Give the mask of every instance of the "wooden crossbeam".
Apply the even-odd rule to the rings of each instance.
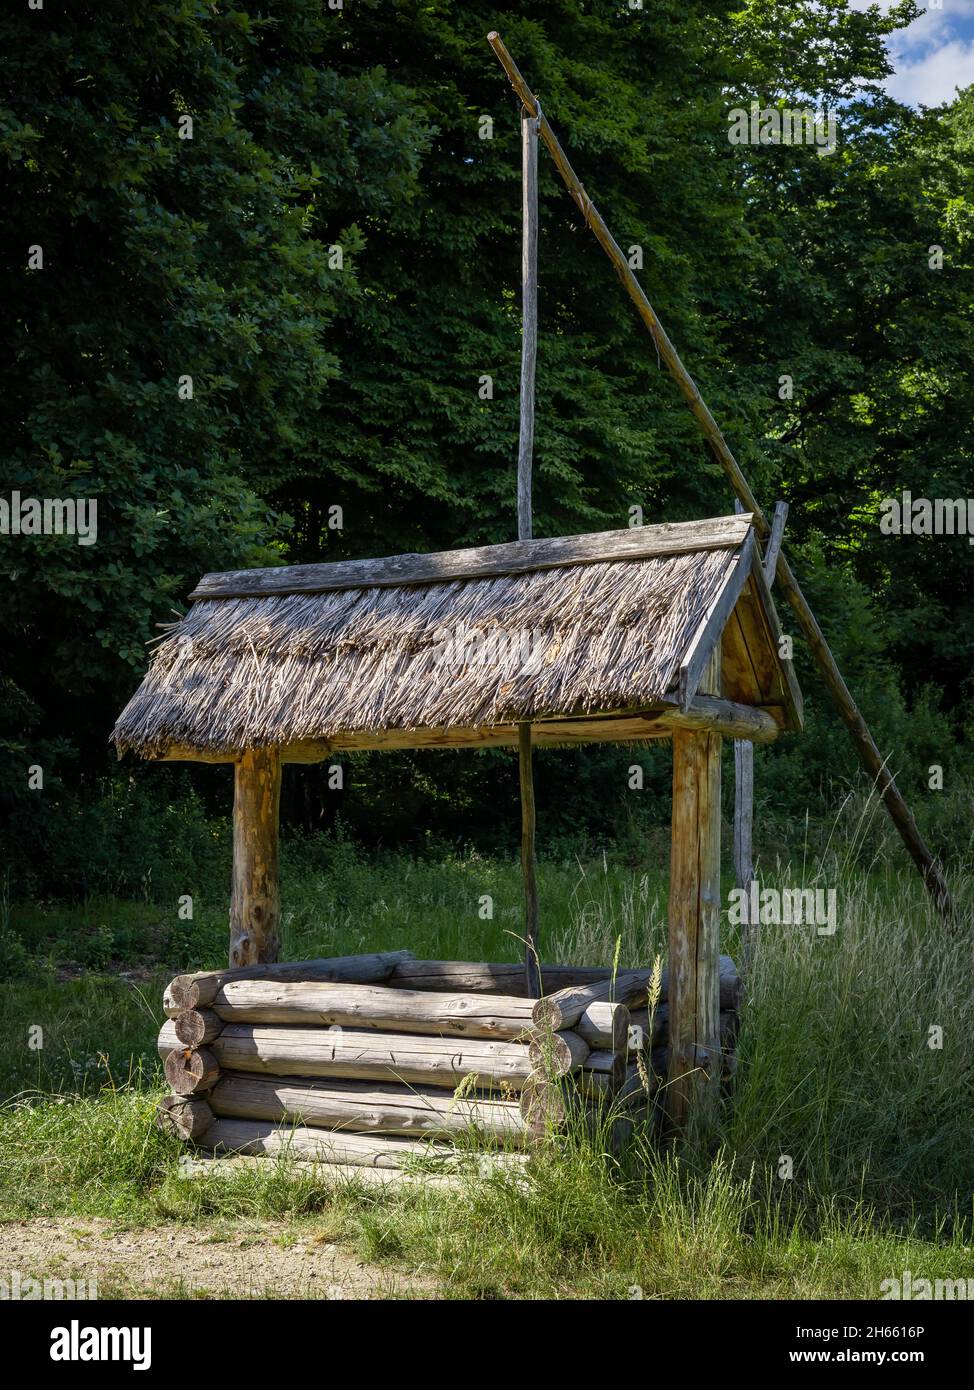
[[[684,711],[676,696],[635,710],[571,718],[546,718],[531,724],[533,742],[541,746],[560,747],[603,742],[634,743],[668,739],[679,729],[711,732],[761,743],[773,742],[786,725],[787,716],[782,706],[764,708],[698,695]],[[470,728],[420,729],[347,732],[328,740],[303,740],[280,747],[282,762],[312,764],[346,752],[439,748],[516,748],[519,744],[518,723]],[[211,763],[234,763],[242,757],[240,750],[210,751],[176,743],[158,756],[160,761],[197,761]]]

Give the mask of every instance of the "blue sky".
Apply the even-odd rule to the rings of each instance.
[[[974,82],[974,0],[942,0],[942,9],[932,8],[927,0],[928,8],[913,24],[891,36],[887,41],[895,72],[885,85],[893,97],[911,106],[936,105],[953,99],[956,87],[965,87]],[[855,9],[867,9],[871,0],[850,0]],[[880,8],[889,9],[889,0],[880,0]]]

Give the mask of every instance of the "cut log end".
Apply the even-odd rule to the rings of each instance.
[[[567,1030],[560,1032],[543,1033],[534,1037],[529,1046],[529,1057],[532,1068],[551,1077],[563,1076],[576,1071],[584,1063],[590,1052],[589,1046],[578,1033]]]
[[[173,1021],[176,1037],[183,1046],[189,1048],[197,1048],[215,1039],[222,1030],[223,1022],[213,1010],[199,1010],[191,1009],[180,1012]]]
[[[157,1126],[166,1133],[173,1135],[184,1141],[194,1140],[203,1136],[213,1122],[214,1115],[207,1101],[201,1098],[181,1095],[172,1095],[163,1099],[158,1108],[156,1119]]]
[[[164,1068],[167,1083],[177,1095],[187,1095],[208,1090],[214,1085],[219,1075],[219,1066],[213,1053],[206,1049],[176,1048],[165,1057]]]

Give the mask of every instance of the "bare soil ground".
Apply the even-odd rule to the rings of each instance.
[[[16,1270],[22,1283],[25,1279],[95,1280],[99,1298],[267,1298],[372,1299],[436,1297],[436,1284],[420,1274],[398,1273],[361,1263],[350,1250],[328,1241],[327,1230],[265,1222],[201,1230],[175,1225],[141,1229],[120,1227],[114,1222],[96,1218],[14,1220],[0,1227],[0,1270],[7,1281]]]

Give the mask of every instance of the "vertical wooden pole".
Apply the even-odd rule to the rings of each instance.
[[[673,732],[673,794],[669,923],[669,1060],[666,1098],[668,1119],[675,1129],[704,1133],[713,1119],[720,1074],[719,984],[721,736],[713,733]]]
[[[230,918],[230,967],[237,967],[278,960],[280,911],[278,877],[279,806],[281,779],[280,755],[278,749],[256,749],[243,754],[235,765],[233,836],[233,867]]]
[[[538,322],[537,315],[538,197],[537,176],[538,120],[524,112],[522,119],[522,343],[520,389],[520,420],[517,483],[518,539],[523,540],[532,538],[532,473],[535,405],[535,376]]]
[[[519,773],[522,816],[521,861],[525,908],[524,914],[525,964],[527,993],[529,998],[538,998],[541,993],[540,973],[538,954],[538,898],[535,849],[535,805],[533,779],[531,725],[523,722],[519,727]]]
[[[522,116],[522,344],[520,390],[520,415],[517,484],[518,540],[531,539],[533,530],[532,507],[532,480],[535,374],[537,339],[537,286],[538,208],[537,173],[538,119],[524,112]],[[538,951],[538,902],[535,849],[535,808],[531,724],[519,724],[519,780],[522,816],[521,857],[524,897],[525,974],[528,997],[538,997],[541,991]]]

